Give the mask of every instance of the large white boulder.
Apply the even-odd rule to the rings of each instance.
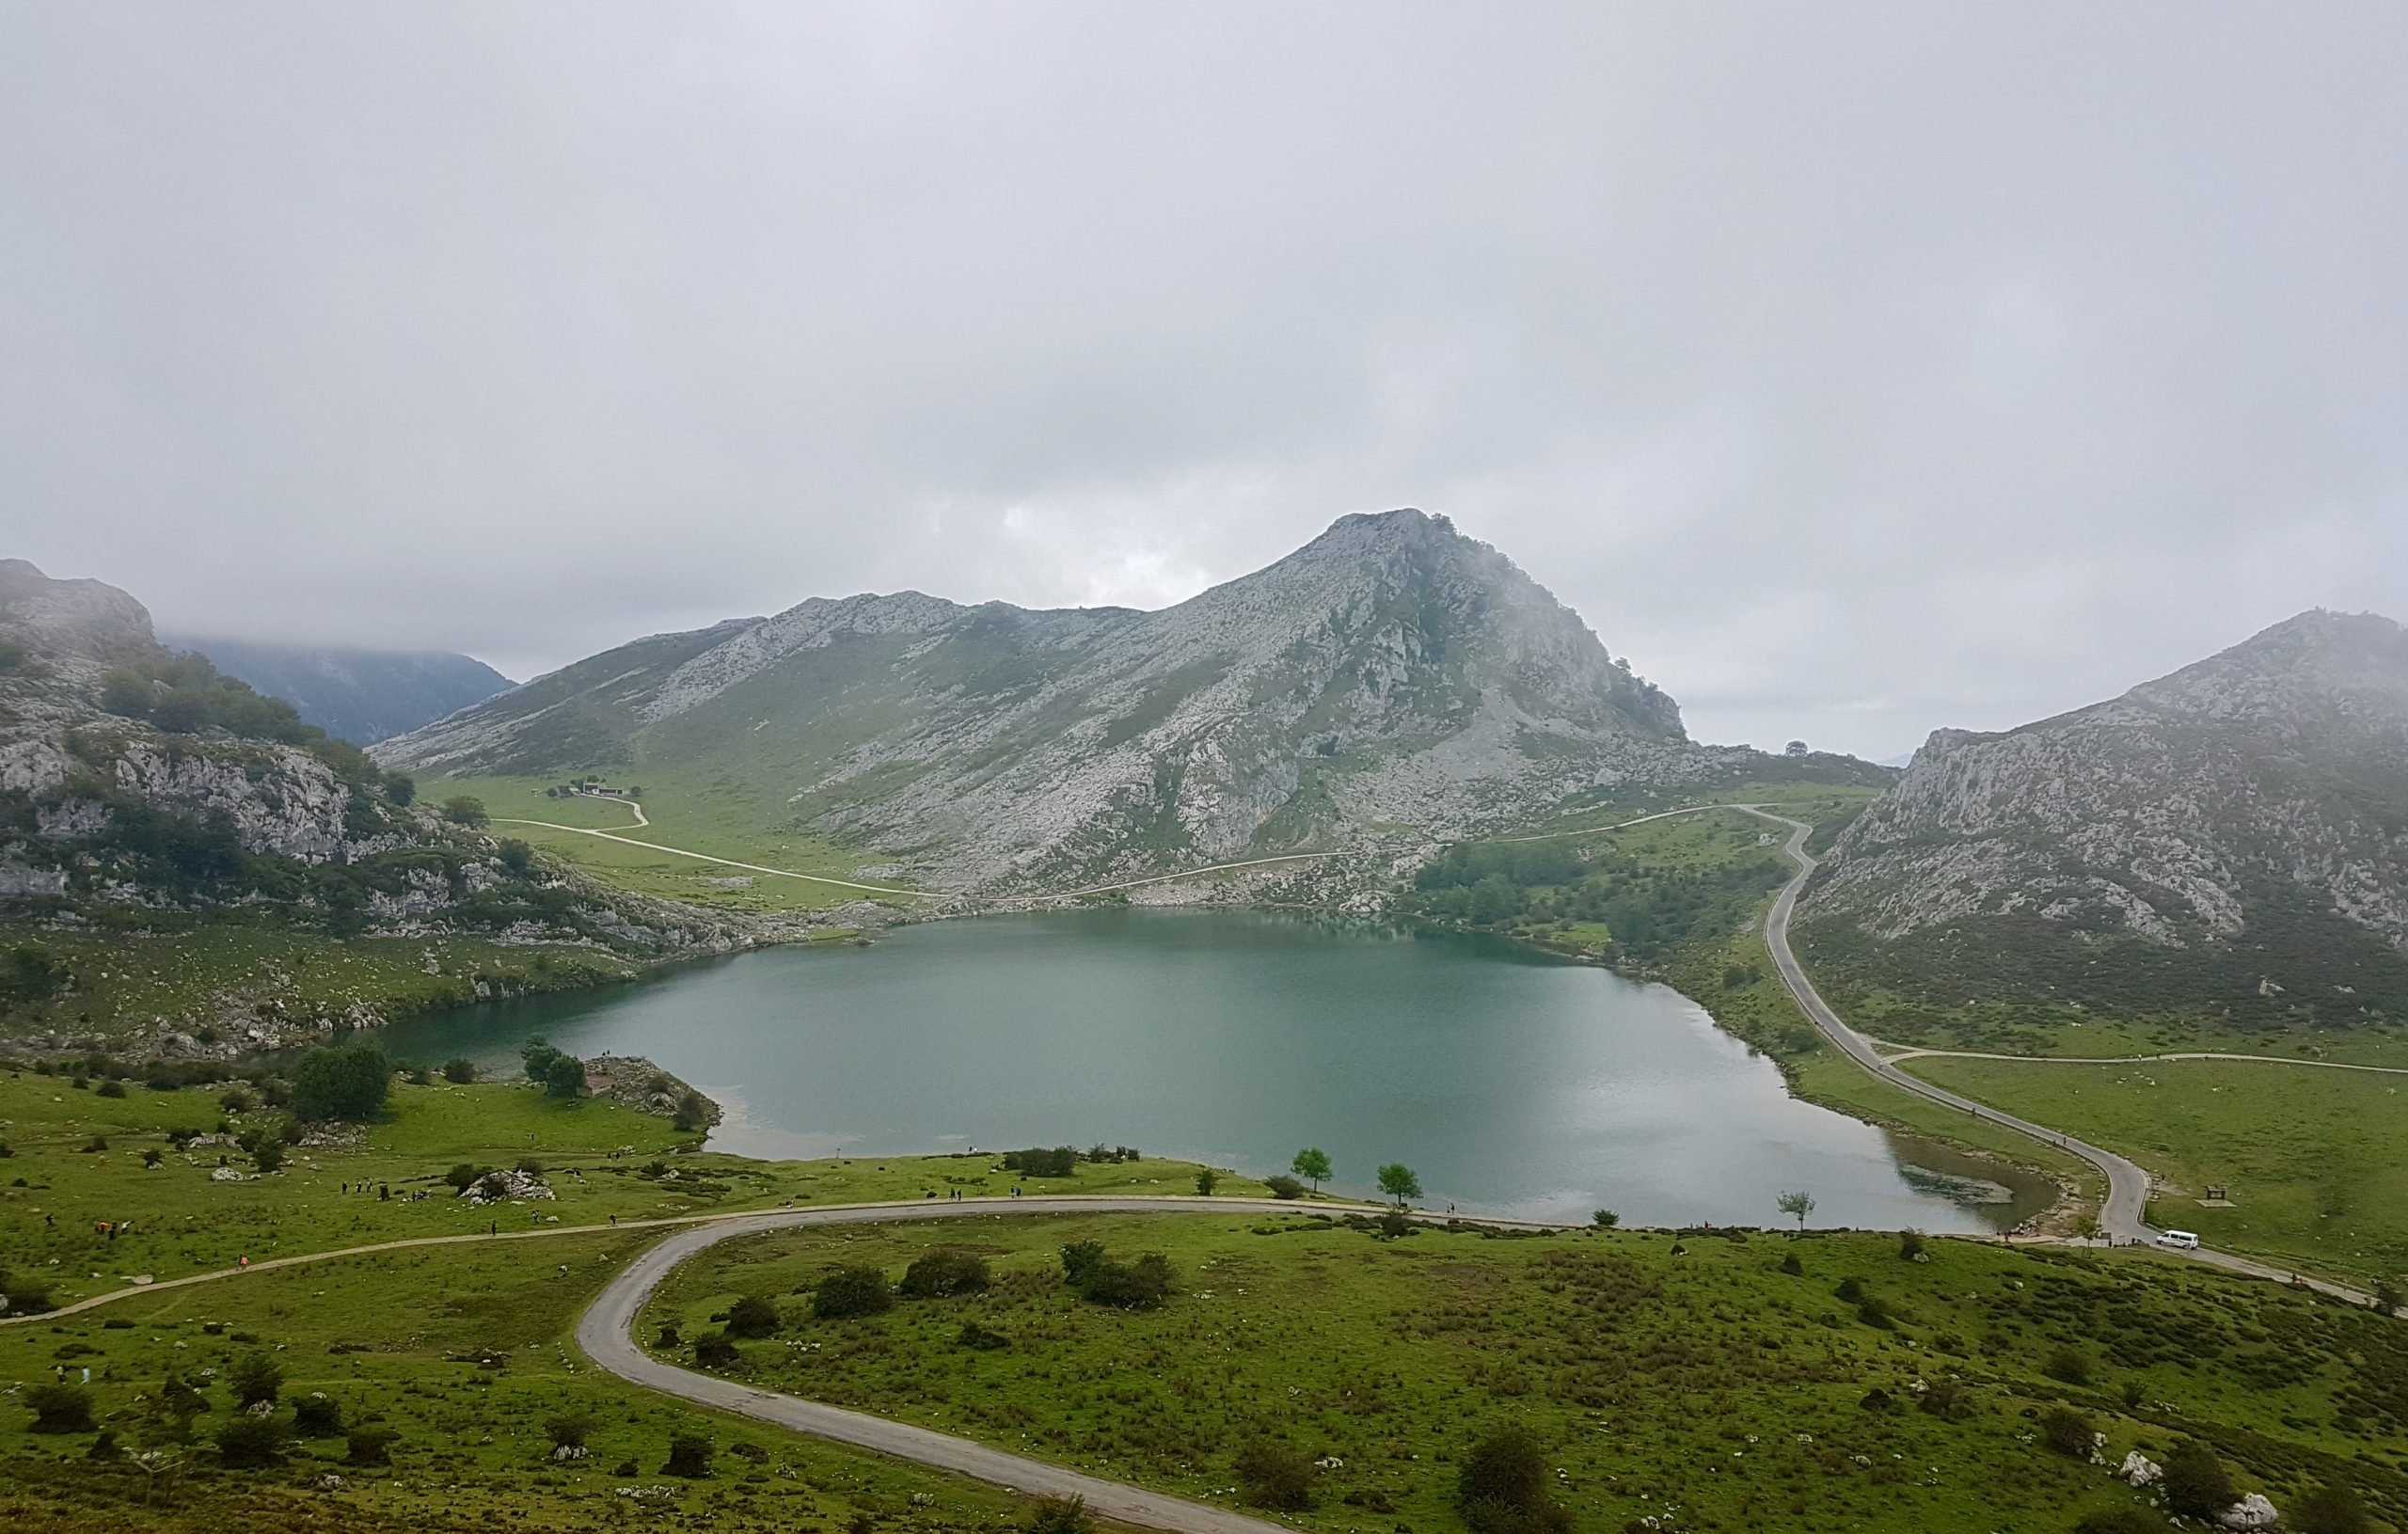
[[[2217,1516],[2217,1524],[2226,1528],[2245,1530],[2268,1528],[2275,1525],[2279,1516],[2276,1509],[2264,1494],[2253,1493]]]
[[[2127,1455],[2115,1472],[2116,1477],[2136,1488],[2154,1484],[2162,1479],[2162,1467],[2134,1449]]]

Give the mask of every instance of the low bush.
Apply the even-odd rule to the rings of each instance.
[[[957,1344],[983,1351],[996,1351],[1008,1348],[1011,1344],[1010,1337],[973,1321],[963,1322],[956,1338]]]
[[[1066,1178],[1074,1176],[1081,1157],[1073,1147],[1063,1146],[1048,1149],[1035,1148],[1007,1152],[1001,1158],[1005,1169],[1029,1177]]]
[[[727,1313],[725,1327],[728,1336],[742,1338],[763,1338],[774,1335],[782,1326],[782,1317],[774,1302],[760,1295],[747,1295],[736,1301]]]
[[[975,1254],[950,1248],[943,1248],[924,1254],[908,1266],[899,1289],[909,1299],[941,1298],[985,1291],[990,1286],[991,1276],[987,1260]]]
[[[26,1389],[22,1402],[36,1415],[29,1431],[39,1433],[71,1433],[93,1431],[93,1398],[88,1390],[77,1384],[51,1382]]]
[[[1239,1485],[1247,1502],[1256,1507],[1283,1510],[1301,1510],[1310,1505],[1314,1469],[1304,1454],[1285,1445],[1259,1441],[1240,1451],[1234,1464]]]
[[[2209,1521],[2236,1503],[2240,1494],[2227,1470],[2210,1447],[2194,1440],[2185,1440],[2178,1444],[2164,1462],[2163,1486],[2169,1509],[2180,1516]]]
[[[216,1432],[215,1442],[221,1464],[230,1468],[266,1468],[282,1462],[290,1439],[286,1426],[271,1416],[255,1416],[246,1414],[234,1417]]]
[[[693,1342],[693,1354],[697,1364],[707,1368],[725,1368],[737,1363],[740,1357],[739,1351],[726,1332],[706,1333]]]
[[[689,1432],[673,1435],[670,1441],[668,1456],[662,1467],[663,1474],[689,1479],[702,1479],[710,1476],[715,1450],[710,1439],[704,1434]]]
[[[2050,1377],[2069,1384],[2087,1385],[2091,1381],[2092,1368],[2089,1356],[2070,1344],[2053,1349],[2043,1365],[2043,1372]]]
[[[365,1427],[353,1429],[346,1436],[346,1463],[362,1467],[390,1464],[390,1449],[400,1435],[392,1430],[380,1427]]]
[[[2056,1406],[2042,1414],[2038,1421],[2040,1440],[2052,1452],[2078,1460],[2088,1460],[2094,1446],[2094,1427],[2088,1418],[2067,1407]]]
[[[555,1447],[580,1448],[585,1447],[594,1428],[592,1416],[582,1413],[566,1413],[554,1415],[545,1420],[544,1429],[548,1438]]]
[[[2135,1505],[2086,1513],[2074,1525],[2074,1534],[2167,1534],[2172,1527],[2162,1516],[2148,1509]]]
[[[465,1057],[456,1057],[445,1063],[442,1068],[443,1077],[450,1083],[464,1084],[475,1082],[478,1076],[478,1069],[474,1062]]]
[[[293,1428],[296,1436],[306,1439],[320,1439],[344,1435],[345,1428],[340,1403],[323,1393],[314,1392],[295,1401]]]
[[[1092,1534],[1096,1525],[1082,1496],[1064,1497],[1043,1496],[1035,1502],[1027,1526],[1029,1534]]]
[[[1464,1459],[1457,1476],[1457,1499],[1464,1520],[1478,1534],[1561,1534],[1572,1526],[1569,1511],[1547,1497],[1545,1460],[1536,1439],[1521,1429],[1509,1429],[1481,1439]]]
[[[245,1407],[277,1401],[284,1378],[283,1372],[271,1356],[263,1352],[252,1352],[238,1360],[228,1371],[228,1382],[234,1393],[238,1405]]]
[[[879,1314],[890,1309],[895,1298],[880,1270],[869,1266],[851,1265],[834,1269],[820,1279],[813,1290],[813,1314],[821,1319],[840,1319]]]

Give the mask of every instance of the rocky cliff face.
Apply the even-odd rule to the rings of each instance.
[[[2034,955],[2054,944],[2061,957],[2034,970],[2033,984],[2078,995],[2077,970],[2113,969],[2131,948],[2191,954],[2190,973],[2219,972],[2262,996],[2332,1014],[2364,1009],[2353,998],[2396,988],[2408,942],[2408,631],[2382,617],[2308,611],[2228,650],[2101,704],[1997,735],[1936,732],[1900,780],[1843,835],[1800,909],[1802,933],[1829,941],[1851,930],[1880,944],[1922,954],[1936,968],[1986,943]]]
[[[1527,813],[1576,792],[1634,780],[1671,782],[1730,764],[1687,742],[1674,703],[1612,657],[1586,625],[1503,556],[1435,517],[1410,511],[1348,517],[1281,562],[1161,611],[965,607],[913,593],[808,601],[778,616],[638,640],[377,748],[380,760],[421,772],[554,774],[586,769],[628,774],[646,783],[741,785],[759,821],[884,851],[897,867],[938,884],[990,890],[1048,887],[1373,836],[1386,828],[1441,834]]]
[[[548,869],[474,828],[451,825],[414,802],[407,784],[389,779],[365,756],[193,657],[173,656],[152,640],[148,612],[128,594],[92,580],[53,581],[24,561],[0,561],[0,939],[43,930],[71,935],[121,926],[132,912],[191,919],[237,910],[326,937],[477,935],[507,941],[581,943],[636,956],[737,948],[767,935],[754,923],[609,890],[564,869]]]

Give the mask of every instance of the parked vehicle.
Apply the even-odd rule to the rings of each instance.
[[[2158,1234],[2156,1243],[2163,1247],[2184,1249],[2197,1249],[2200,1245],[2200,1239],[2195,1233],[2179,1230],[2168,1229]]]

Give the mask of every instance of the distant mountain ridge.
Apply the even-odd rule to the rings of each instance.
[[[1934,994],[2084,1001],[2131,1008],[2212,1006],[2239,1015],[2331,1020],[2408,1016],[2408,630],[2382,616],[2312,610],[2273,626],[2241,644],[2101,704],[1999,734],[1936,731],[1900,780],[1842,835],[1800,906],[1800,936],[1841,965],[1873,966],[1889,985]]]
[[[206,655],[223,672],[239,678],[262,693],[291,702],[302,719],[352,744],[366,746],[425,725],[516,685],[510,678],[468,656],[445,652],[408,652],[273,643],[170,632],[158,636],[168,647]]]
[[[966,889],[1041,887],[1374,837],[1386,829],[1446,834],[1521,815],[1579,791],[1627,782],[1674,783],[1770,757],[1688,742],[1673,700],[1612,656],[1584,623],[1496,549],[1459,534],[1446,518],[1412,510],[1346,516],[1289,558],[1162,611],[968,607],[916,593],[808,600],[781,614],[635,640],[376,748],[380,760],[423,773],[545,775],[609,771],[742,799],[752,819],[876,849],[911,875]]]

